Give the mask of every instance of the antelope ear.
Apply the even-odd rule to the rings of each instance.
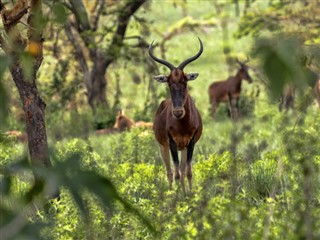
[[[163,75],[157,75],[159,76],[155,76],[152,78],[159,82],[163,83],[167,82],[167,77]]]
[[[186,75],[188,81],[194,80],[198,77],[199,73],[190,73]]]

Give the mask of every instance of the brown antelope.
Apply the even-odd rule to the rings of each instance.
[[[283,87],[282,94],[280,100],[280,102],[278,108],[280,112],[282,111],[283,107],[284,107],[287,112],[289,109],[289,108],[293,109],[294,107],[294,106],[295,88],[293,84],[287,84]]]
[[[133,127],[142,128],[151,128],[153,127],[153,123],[152,122],[138,121],[136,122],[134,122]]]
[[[118,112],[114,126],[114,129],[116,129],[120,131],[120,132],[125,131],[125,130],[130,131],[131,128],[133,124],[132,120],[128,117],[123,114],[121,109],[119,109]]]
[[[192,188],[192,157],[195,143],[199,140],[202,132],[202,122],[200,114],[188,92],[187,81],[195,80],[198,76],[198,73],[191,73],[187,74],[183,72],[185,66],[198,58],[203,53],[203,45],[199,37],[200,49],[196,55],[185,60],[177,67],[165,60],[160,59],[154,56],[152,52],[152,42],[148,51],[150,56],[154,61],[164,65],[170,69],[170,74],[167,76],[163,75],[155,76],[154,79],[161,83],[167,83],[169,88],[171,97],[161,102],[161,103],[155,114],[153,128],[156,140],[158,141],[160,148],[161,155],[165,165],[170,189],[172,189],[173,175],[171,170],[169,149],[170,150],[174,165],[175,171],[175,178],[176,180],[180,179],[182,187],[184,193],[186,193],[185,182],[184,184],[185,176],[187,174],[190,192]],[[181,151],[181,162],[179,166],[178,151]]]
[[[285,85],[282,91],[282,93],[279,105],[279,111],[281,112],[284,106],[287,112],[291,107],[293,110],[295,94],[296,87],[292,84],[294,83],[290,83]],[[308,73],[307,78],[307,84],[313,88],[313,90],[314,94],[320,108],[320,75],[317,75],[315,72],[308,68],[306,68],[306,72]]]
[[[27,139],[28,137],[26,132],[23,132],[15,130],[13,130],[5,132],[5,135],[12,139],[17,141],[20,142],[27,142]]]
[[[95,131],[95,134],[98,135],[106,135],[113,134],[117,132],[117,130],[113,128],[107,128],[103,129],[99,129]]]
[[[238,107],[239,99],[241,91],[242,80],[244,79],[251,83],[253,82],[248,72],[248,67],[245,63],[249,61],[241,62],[237,60],[237,62],[240,66],[235,76],[230,76],[227,80],[215,82],[210,85],[208,89],[209,98],[211,106],[211,113],[213,118],[217,108],[221,102],[228,102],[231,118],[236,119],[238,118]]]

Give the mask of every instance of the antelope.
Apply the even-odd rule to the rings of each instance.
[[[289,83],[284,86],[282,93],[279,105],[279,111],[281,112],[284,106],[287,112],[289,108],[293,109],[295,93],[295,89],[298,87],[293,84],[294,83]],[[313,90],[316,99],[320,109],[320,75],[317,75],[315,72],[308,68],[306,68],[307,78],[307,84],[314,89]]]
[[[107,128],[103,129],[99,129],[95,131],[95,134],[98,135],[106,135],[113,134],[117,132],[117,130],[113,128]]]
[[[119,130],[120,132],[125,131],[125,130],[130,131],[131,128],[133,124],[132,120],[128,117],[123,114],[121,109],[119,109],[118,112],[115,123],[113,128]]]
[[[214,118],[216,110],[220,103],[221,102],[228,102],[231,118],[236,119],[238,118],[238,107],[239,99],[241,91],[242,79],[246,80],[250,83],[252,83],[252,80],[250,76],[248,70],[248,66],[245,64],[249,61],[241,62],[236,60],[240,67],[237,72],[235,76],[231,76],[226,80],[222,81],[214,82],[210,85],[208,89],[209,99],[211,106],[211,113],[213,118]]]
[[[142,128],[151,128],[153,127],[153,123],[152,122],[138,121],[136,122],[134,122],[133,127]]]
[[[166,168],[167,177],[169,184],[169,188],[172,189],[173,175],[170,162],[170,150],[174,166],[174,173],[176,182],[180,179],[184,194],[186,194],[185,179],[185,175],[187,175],[190,193],[192,189],[192,159],[195,143],[199,140],[202,133],[202,120],[200,114],[195,105],[191,97],[188,93],[188,88],[187,83],[197,78],[199,74],[197,73],[184,73],[183,69],[190,63],[197,59],[203,53],[203,45],[199,37],[200,49],[196,55],[185,60],[177,67],[165,60],[160,59],[154,56],[152,51],[153,47],[153,41],[148,50],[149,55],[153,61],[157,62],[169,68],[170,74],[166,76],[164,75],[159,75],[152,78],[161,83],[167,83],[169,88],[171,97],[161,102],[155,114],[154,119],[153,129],[157,142],[159,143],[161,155]],[[181,163],[179,163],[178,151],[181,151]]]
[[[284,107],[286,111],[288,111],[290,107],[292,110],[294,106],[295,88],[293,84],[286,84],[283,89],[282,92],[281,99],[280,97],[280,102],[278,108],[280,112],[282,111],[283,107]]]
[[[7,136],[10,138],[19,142],[27,142],[27,139],[28,137],[26,132],[19,131],[15,130],[10,130],[12,131],[6,131],[5,134]]]

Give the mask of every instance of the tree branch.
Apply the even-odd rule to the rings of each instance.
[[[74,49],[75,49],[77,58],[80,64],[80,66],[84,75],[85,81],[87,88],[89,85],[90,78],[89,69],[83,51],[80,44],[79,44],[74,35],[72,32],[71,25],[68,21],[65,25],[65,31],[68,38]]]
[[[119,53],[125,34],[129,21],[130,17],[147,1],[145,0],[138,0],[136,1],[128,1],[127,5],[125,6],[123,11],[119,13],[118,20],[118,25],[116,31],[113,36],[111,43],[108,49],[108,54],[106,62],[106,66],[107,66],[112,63]]]
[[[14,27],[27,12],[28,11],[28,7],[27,0],[18,0],[12,9],[7,10],[2,2],[0,0],[0,8],[2,19],[6,32],[9,32],[12,27]]]
[[[42,4],[42,0],[31,0],[30,3],[30,12],[28,18],[28,43],[27,50],[31,56],[35,57],[35,67],[34,74],[36,73],[40,66],[42,62],[43,58],[43,37],[42,39],[43,30],[44,24],[43,26]]]
[[[79,27],[80,32],[87,31],[91,29],[91,28],[87,12],[82,0],[70,0],[71,8],[75,16],[77,24]]]
[[[93,29],[91,30],[95,31],[97,30],[100,17],[102,13],[105,3],[105,1],[104,0],[100,0],[99,4],[98,5],[97,11],[96,12],[93,16]]]

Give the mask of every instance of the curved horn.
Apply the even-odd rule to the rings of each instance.
[[[174,66],[170,63],[164,60],[158,58],[154,56],[152,52],[152,47],[154,46],[152,46],[154,41],[153,40],[148,49],[149,56],[153,59],[153,60],[166,66],[172,71],[174,68],[175,70],[175,66]]]
[[[198,53],[194,56],[190,58],[187,59],[181,63],[178,67],[178,69],[183,70],[185,66],[198,58],[202,54],[203,50],[203,45],[201,39],[198,37],[200,45],[200,49]]]
[[[249,58],[250,57],[246,56],[246,60],[243,62],[239,61],[238,57],[237,59],[236,57],[236,61],[239,65],[243,65],[247,63],[248,61],[249,63]]]

